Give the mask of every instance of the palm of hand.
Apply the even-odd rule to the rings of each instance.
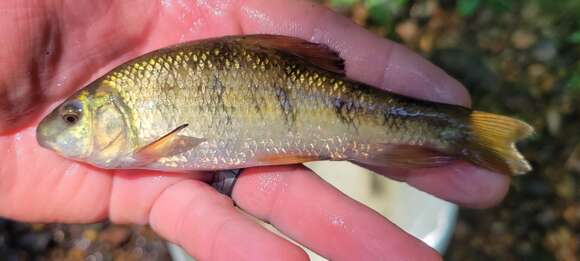
[[[340,51],[347,63],[347,71],[350,76],[377,86],[386,86],[399,92],[441,101],[467,103],[468,99],[464,90],[443,73],[401,47],[375,37],[329,11],[307,2],[257,1],[163,1],[157,2],[109,1],[49,1],[37,3],[15,1],[2,1],[0,8],[7,13],[0,24],[4,36],[0,41],[0,67],[7,69],[0,71],[0,190],[0,215],[25,221],[46,222],[92,222],[108,218],[115,222],[149,224],[168,239],[182,244],[193,255],[209,258],[275,256],[285,253],[287,258],[304,258],[304,253],[294,245],[262,229],[245,218],[232,206],[231,199],[219,195],[198,179],[208,178],[201,173],[188,175],[137,171],[106,171],[66,160],[38,146],[34,134],[34,128],[46,107],[53,105],[83,84],[128,59],[144,52],[187,40],[230,34],[255,33],[275,33],[292,35],[327,44]],[[294,239],[327,257],[344,258],[351,256],[377,257],[384,255],[407,257],[435,257],[433,251],[402,232],[375,213],[340,194],[306,170],[298,167],[248,169],[240,179],[233,196],[238,206],[255,216],[269,221]],[[457,202],[473,206],[488,206],[502,198],[507,188],[507,178],[461,163],[445,168],[401,174],[378,170],[384,174],[402,179],[419,188]],[[329,214],[349,216],[346,221],[361,227],[358,232],[342,230],[324,223]],[[213,247],[220,244],[236,245],[226,252]],[[328,243],[324,235],[335,235],[341,243]],[[308,219],[302,216],[305,211],[310,213]],[[315,196],[319,202],[310,202]]]

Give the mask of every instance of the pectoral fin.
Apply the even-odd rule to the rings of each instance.
[[[197,146],[201,143],[205,141],[205,139],[180,135],[178,133],[189,125],[187,124],[183,124],[160,138],[138,149],[134,154],[135,159],[139,165],[145,165],[154,162],[163,157],[173,156],[189,150]]]

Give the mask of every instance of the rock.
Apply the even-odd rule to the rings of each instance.
[[[573,200],[576,195],[576,188],[574,179],[569,175],[565,174],[561,177],[561,178],[556,185],[556,192],[562,199],[563,200]]]
[[[92,242],[93,241],[97,239],[98,234],[97,230],[91,228],[87,228],[83,233],[83,238],[87,240]]]
[[[46,250],[52,238],[50,232],[45,231],[43,232],[33,232],[27,233],[21,236],[17,240],[17,245],[22,248],[28,251],[35,252],[41,252]]]
[[[128,241],[130,237],[131,233],[130,229],[126,226],[115,225],[111,225],[101,232],[99,236],[99,240],[102,241],[106,242],[109,244],[113,247],[117,247]]]
[[[534,58],[542,62],[547,62],[553,59],[557,54],[557,49],[556,44],[552,41],[548,40],[544,40],[540,42],[539,42],[534,48],[532,52]]]
[[[547,182],[547,181],[538,176],[532,177],[530,174],[530,177],[527,177],[527,182],[522,186],[526,191],[528,193],[532,196],[540,198],[549,196],[552,192],[552,191]]]
[[[567,169],[577,171],[575,172],[580,172],[580,144],[577,144],[575,148],[569,157],[566,164]]]
[[[413,20],[409,19],[400,23],[396,26],[395,30],[397,34],[404,42],[409,43],[414,43],[418,37],[419,33],[419,29],[416,22]]]
[[[553,209],[549,208],[542,211],[542,212],[538,214],[536,218],[537,222],[544,226],[545,227],[549,227],[554,224],[555,221],[557,220],[558,216]]]
[[[574,226],[580,223],[580,204],[576,203],[569,206],[565,209],[563,213],[563,217],[566,221],[568,223],[573,226]]]
[[[547,70],[547,69],[544,65],[536,63],[537,64],[532,64],[528,66],[527,70],[528,74],[532,79],[536,79],[540,77],[545,74],[546,74]]]
[[[358,3],[360,4],[355,4],[352,10],[352,20],[356,23],[360,25],[364,25],[368,18],[368,10],[365,6],[365,5]]]
[[[560,112],[557,108],[551,107],[553,108],[548,108],[546,112],[546,121],[548,129],[551,135],[555,136],[556,135],[560,132],[562,121],[562,117]]]
[[[438,5],[437,1],[433,0],[428,0],[426,1],[418,1],[414,4],[413,5],[410,10],[410,15],[412,18],[421,19],[426,19],[432,16],[435,11],[438,7]]]
[[[537,37],[533,32],[522,29],[518,29],[512,34],[511,41],[515,48],[520,49],[527,49],[534,45],[537,41]]]
[[[0,230],[4,230],[9,223],[10,222],[9,220],[0,218]]]
[[[419,48],[425,53],[430,53],[433,51],[435,36],[433,33],[429,32],[422,35],[419,41]]]
[[[28,260],[25,254],[13,249],[7,248],[0,248],[0,259],[6,261],[13,261]]]
[[[525,20],[534,21],[538,16],[541,12],[540,6],[536,3],[532,1],[529,1],[521,10],[521,15]]]

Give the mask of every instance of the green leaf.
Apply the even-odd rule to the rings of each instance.
[[[357,1],[358,0],[331,0],[331,5],[337,7],[349,7],[354,5]]]
[[[580,92],[580,74],[575,74],[566,82],[566,86],[571,90],[574,92]]]
[[[387,1],[383,0],[365,0],[365,4],[368,9],[370,18],[375,24],[383,26],[392,24],[393,14],[394,10],[388,4],[387,6]]]
[[[456,8],[459,14],[463,16],[469,16],[473,15],[479,6],[481,2],[480,0],[458,0]]]
[[[510,11],[512,8],[512,3],[511,1],[499,0],[485,0],[485,4],[493,9],[494,11],[499,12],[501,13]]]
[[[570,41],[572,43],[580,43],[580,31],[577,31],[573,33],[568,37],[568,41]]]

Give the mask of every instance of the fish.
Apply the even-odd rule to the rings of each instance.
[[[345,73],[344,61],[337,52],[324,45],[289,36],[260,34],[256,35],[234,35],[191,41],[156,50],[123,63],[74,93],[45,117],[37,126],[36,135],[38,144],[67,158],[106,169],[146,169],[179,172],[198,170],[207,171],[236,169],[259,166],[295,164],[321,160],[348,161],[361,165],[396,168],[434,168],[462,160],[505,175],[518,175],[532,171],[531,165],[515,147],[515,143],[533,134],[533,127],[519,119],[470,109],[462,106],[423,100],[390,92],[348,78]]]

